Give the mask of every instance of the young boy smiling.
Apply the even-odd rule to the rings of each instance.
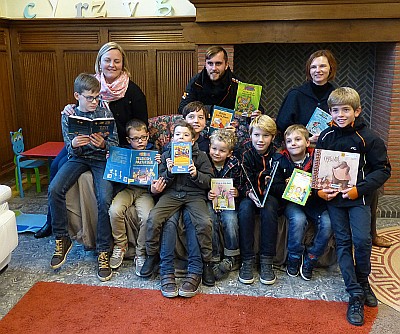
[[[360,153],[357,181],[355,186],[338,191],[337,189],[323,189],[318,191],[318,195],[327,201],[327,206],[336,240],[336,247],[339,264],[347,291],[350,295],[347,313],[347,321],[354,325],[361,326],[364,322],[364,304],[373,307],[377,307],[377,300],[367,280],[371,270],[370,258],[372,245],[371,236],[371,213],[370,206],[373,192],[384,184],[391,174],[391,168],[383,140],[374,134],[360,119],[361,110],[360,97],[354,89],[347,87],[342,87],[333,91],[328,98],[328,104],[332,119],[331,127],[321,132],[316,148],[356,153]]]

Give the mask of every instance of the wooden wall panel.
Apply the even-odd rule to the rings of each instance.
[[[144,51],[126,51],[132,81],[136,83],[142,90],[146,96],[151,95],[150,90],[148,83],[148,69],[149,71],[148,62],[148,50]]]
[[[196,70],[197,65],[197,61],[194,56],[195,51],[157,51],[157,84],[158,106],[158,112],[162,114],[172,114],[177,113],[179,103],[183,92],[189,80],[193,75]]]

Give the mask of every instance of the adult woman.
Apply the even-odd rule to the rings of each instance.
[[[96,78],[101,82],[101,89],[100,94],[102,98],[102,104],[112,112],[116,123],[120,147],[128,144],[126,137],[125,126],[127,122],[133,118],[139,119],[148,124],[148,117],[146,97],[140,88],[134,82],[130,80],[130,75],[126,53],[118,43],[110,42],[103,45],[100,49],[96,58],[95,65]],[[51,217],[49,213],[45,225],[33,235],[37,238],[42,238],[51,235]],[[52,166],[50,182],[55,175],[57,171],[66,160],[67,152],[64,148],[56,158],[57,164]],[[63,113],[70,114],[74,112],[71,104],[64,108]]]
[[[306,63],[306,74],[307,80],[303,85],[294,88],[289,91],[282,104],[277,117],[276,121],[279,132],[283,133],[287,127],[293,124],[300,124],[307,125],[316,107],[328,112],[327,100],[334,87],[329,81],[334,80],[336,74],[337,64],[333,54],[328,50],[319,50],[310,55]],[[316,135],[309,138],[312,143],[317,142],[318,136]]]

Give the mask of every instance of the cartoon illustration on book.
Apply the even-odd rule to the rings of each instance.
[[[214,106],[213,112],[210,125],[210,130],[211,132],[215,130],[215,129],[219,129],[224,128],[231,123],[233,117],[234,111],[231,109],[221,107],[217,106]]]
[[[229,190],[233,188],[233,179],[229,178],[211,178],[211,190],[218,196],[212,201],[214,210],[235,210],[235,204],[234,197],[230,195]]]
[[[172,142],[171,145],[171,157],[173,161],[172,173],[189,173],[189,172],[188,168],[191,163],[192,157],[192,144],[189,142]]]
[[[238,87],[235,104],[235,117],[250,117],[253,111],[258,110],[262,91],[262,86],[253,84],[239,82]]]
[[[285,199],[301,205],[305,205],[311,190],[311,183],[312,177],[311,173],[306,172],[298,169],[294,169],[282,196]]]
[[[327,113],[323,110],[318,107],[316,107],[309,121],[306,126],[309,132],[313,135],[318,135],[325,129],[329,127],[328,123],[332,120],[332,119],[331,115]]]

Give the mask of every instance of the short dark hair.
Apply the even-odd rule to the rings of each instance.
[[[181,126],[179,127],[184,127],[188,128],[190,132],[192,135],[192,139],[195,138],[196,133],[194,129],[191,124],[190,124],[184,120],[183,119],[178,119],[174,125],[173,134],[174,136],[176,127]]]
[[[206,61],[212,58],[217,54],[223,51],[225,63],[226,62],[228,62],[228,56],[227,52],[223,47],[219,46],[210,46],[206,51],[205,55],[205,59]]]
[[[147,133],[148,131],[146,124],[141,120],[137,119],[136,119],[131,119],[126,125],[126,133],[129,137],[130,130],[133,129],[138,130],[136,131],[145,130]]]
[[[310,70],[311,64],[315,58],[317,58],[322,56],[326,57],[330,66],[330,72],[328,77],[328,81],[334,80],[336,75],[337,67],[337,63],[335,58],[333,54],[330,50],[319,50],[311,54],[306,63],[306,77],[308,81],[311,81],[312,79],[310,74]]]
[[[100,92],[100,90],[101,86],[99,81],[91,74],[85,73],[80,73],[76,78],[74,82],[74,92],[80,94],[84,91],[96,92]]]
[[[198,101],[194,101],[189,103],[183,108],[182,114],[183,118],[187,118],[186,117],[189,113],[194,112],[201,110],[203,110],[205,118],[208,118],[208,110],[202,102]]]

